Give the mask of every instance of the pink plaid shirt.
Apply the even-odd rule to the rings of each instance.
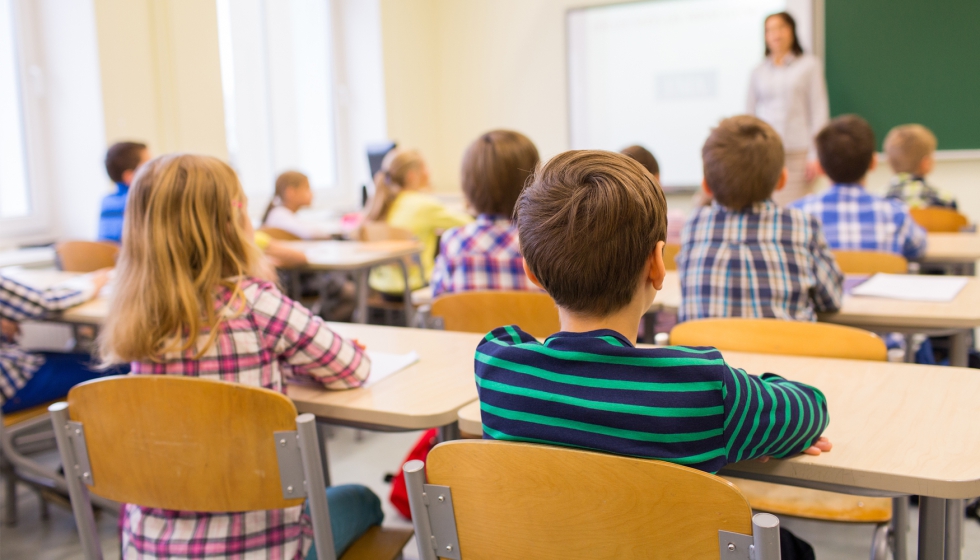
[[[132,362],[132,374],[162,374],[195,376],[253,385],[284,392],[284,381],[292,377],[312,378],[330,389],[345,389],[361,386],[369,375],[370,361],[361,350],[332,331],[306,308],[286,297],[273,284],[247,277],[240,284],[245,297],[245,308],[239,313],[227,312],[215,342],[199,360],[194,358],[195,350],[168,353],[158,361]],[[303,559],[312,542],[312,530],[309,519],[300,506],[279,510],[221,513],[175,511],[125,504],[120,518],[123,558],[155,559],[238,558],[259,558],[277,560]],[[222,307],[229,301],[232,292],[223,288],[215,305]],[[201,333],[200,344],[207,340],[208,333]]]

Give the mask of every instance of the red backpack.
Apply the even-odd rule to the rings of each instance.
[[[407,518],[411,520],[411,513],[407,493],[407,489],[403,471],[400,467],[397,473],[392,480],[392,487],[389,499],[393,506],[403,515]],[[431,429],[424,432],[404,460],[401,465],[412,460],[418,460],[425,461],[430,450],[437,444],[438,434],[436,429]]]

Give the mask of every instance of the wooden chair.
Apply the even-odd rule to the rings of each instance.
[[[969,224],[968,218],[964,215],[955,210],[946,208],[936,207],[929,207],[927,208],[911,208],[910,213],[914,221],[924,228],[927,232],[934,233],[946,232],[947,233],[954,233],[960,231]]]
[[[697,320],[678,324],[670,333],[670,344],[689,346],[713,346],[722,350],[788,355],[882,361],[887,360],[887,349],[883,340],[875,334],[864,330],[840,325],[768,319],[723,318]],[[889,544],[889,524],[892,520],[893,506],[900,513],[891,534],[900,535],[895,541],[901,541],[893,556],[898,560],[905,560],[904,542],[907,525],[907,498],[869,498],[732,478],[755,510],[802,518],[847,523],[875,523],[876,528],[872,546],[872,560],[882,560],[886,557]]]
[[[900,255],[890,253],[874,251],[854,251],[836,250],[832,252],[843,274],[872,274],[879,273],[906,274],[908,270],[908,261]]]
[[[666,270],[677,270],[676,257],[680,249],[680,246],[676,244],[671,244],[669,243],[664,245],[664,261]]]
[[[290,232],[277,228],[263,226],[257,231],[264,233],[273,239],[283,241],[297,241],[302,239],[300,237]]]
[[[56,244],[55,249],[60,269],[64,271],[86,273],[106,268],[111,268],[115,266],[120,249],[119,245],[108,242],[76,241],[67,241]]]
[[[444,330],[484,333],[501,326],[515,324],[533,336],[543,338],[560,331],[558,312],[554,302],[549,295],[543,292],[519,291],[472,291],[447,294],[438,297],[432,302],[430,314],[433,318],[438,317],[442,319]]]
[[[377,221],[365,221],[358,231],[358,239],[365,242],[395,240],[410,240],[415,238],[413,233],[404,229],[391,226],[385,222]]]
[[[669,463],[553,446],[485,440],[463,440],[439,444],[430,453],[425,464],[413,460],[403,465],[420,560],[448,557],[469,560],[509,558],[533,558],[537,560],[718,558],[749,559],[751,545],[757,560],[779,558],[778,518],[767,514],[752,515],[749,506],[736,487],[717,476]]]
[[[269,390],[227,382],[175,376],[114,376],[80,384],[70,390],[67,401],[50,406],[56,438],[67,478],[74,514],[87,560],[102,559],[101,550],[89,500],[89,493],[120,502],[176,510],[211,512],[269,510],[309,504],[319,560],[335,559],[324,479],[313,415],[298,415],[294,405],[285,395]],[[382,529],[364,534],[350,549],[362,550],[385,544],[376,558],[397,558],[412,532]],[[354,558],[347,552],[342,560]]]

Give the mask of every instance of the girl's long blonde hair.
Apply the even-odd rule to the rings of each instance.
[[[374,175],[375,191],[367,205],[366,220],[371,221],[385,221],[393,202],[405,187],[407,175],[410,171],[423,168],[425,163],[419,152],[415,150],[404,150],[394,149],[387,154],[383,160],[381,169]]]
[[[262,218],[261,223],[265,224],[269,214],[276,206],[281,204],[282,198],[285,192],[288,188],[300,186],[309,182],[308,176],[298,171],[287,171],[280,174],[276,179],[274,196],[267,207]]]
[[[245,210],[245,196],[235,173],[227,164],[213,157],[185,154],[171,154],[156,158],[143,166],[133,181],[125,210],[123,244],[118,262],[114,293],[108,318],[101,331],[99,349],[104,363],[158,360],[167,352],[194,350],[198,359],[215,342],[219,325],[228,310],[237,310],[243,302],[238,280],[241,276],[260,275],[260,257]],[[234,293],[225,308],[216,309],[216,294],[222,286]],[[196,349],[198,336],[206,330],[210,330],[207,342]]]

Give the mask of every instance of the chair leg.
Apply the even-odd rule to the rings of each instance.
[[[876,526],[872,542],[870,560],[887,560],[889,548],[889,536],[891,532],[888,524],[880,524]]]
[[[17,508],[17,494],[16,475],[13,468],[4,459],[3,473],[5,484],[5,506],[4,521],[6,525],[11,527],[16,526],[18,513]]]

